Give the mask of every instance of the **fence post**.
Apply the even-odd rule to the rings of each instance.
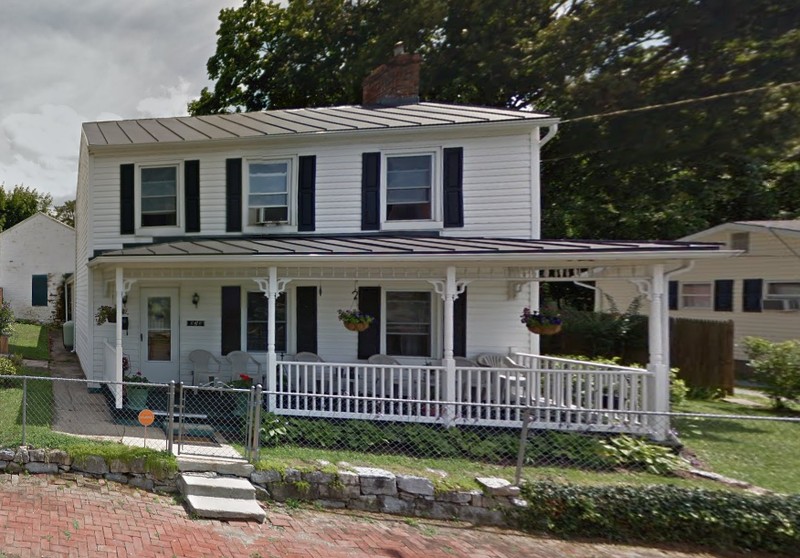
[[[523,416],[522,426],[520,438],[515,476],[515,483],[518,487],[521,480],[522,468],[524,464],[525,451],[526,449],[531,411],[530,407],[526,407]]]
[[[27,411],[27,378],[23,378],[23,390],[22,413],[22,437],[21,444],[24,446],[26,443],[26,433]]]
[[[258,384],[255,388],[254,399],[253,403],[254,409],[254,416],[252,434],[253,432],[253,462],[257,462],[260,458],[260,435],[261,413],[263,398],[263,393],[261,384]]]
[[[167,451],[172,453],[174,436],[174,419],[175,397],[175,381],[173,380],[169,383],[168,404],[168,422],[167,445]]]

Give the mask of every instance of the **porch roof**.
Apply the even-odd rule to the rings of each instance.
[[[537,240],[504,238],[468,237],[361,235],[338,236],[314,235],[229,237],[185,239],[126,247],[119,250],[96,253],[92,263],[134,263],[222,261],[257,262],[307,262],[368,260],[373,261],[538,261],[564,262],[568,261],[655,260],[690,259],[701,257],[727,257],[737,252],[721,249],[720,244],[672,241]]]

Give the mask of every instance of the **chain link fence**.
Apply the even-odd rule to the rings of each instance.
[[[99,382],[31,376],[0,376],[0,448],[26,444],[36,447],[66,447],[87,439],[130,444],[186,455],[296,463],[345,462],[355,465],[399,467],[414,471],[462,470],[473,474],[493,474],[520,479],[543,475],[566,476],[585,473],[634,472],[676,475],[692,469],[710,471],[779,492],[800,493],[800,451],[800,418],[774,416],[767,411],[737,415],[686,413],[661,414],[635,411],[482,404],[456,405],[430,400],[393,399],[348,395],[318,395],[300,402],[301,394],[236,388],[222,385],[208,386]],[[145,430],[138,420],[143,408],[153,411],[153,424]],[[496,416],[516,419],[513,426],[491,424]],[[646,432],[668,433],[659,441]],[[349,418],[346,411],[357,412],[359,418]],[[396,412],[402,406],[415,412]]]

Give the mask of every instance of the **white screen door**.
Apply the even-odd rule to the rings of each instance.
[[[142,348],[142,357],[141,361],[144,365],[142,372],[151,382],[168,382],[172,380],[179,381],[179,368],[178,333],[179,329],[178,294],[178,288],[149,288],[142,290]]]

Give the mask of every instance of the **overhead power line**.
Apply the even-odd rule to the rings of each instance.
[[[696,103],[712,101],[735,96],[746,95],[766,91],[796,86],[800,86],[800,81],[796,81],[759,87],[743,90],[721,93],[707,96],[688,99],[634,108],[601,113],[562,120],[561,123],[571,123],[590,120],[595,120],[603,118],[648,111],[651,110],[687,105]]]

